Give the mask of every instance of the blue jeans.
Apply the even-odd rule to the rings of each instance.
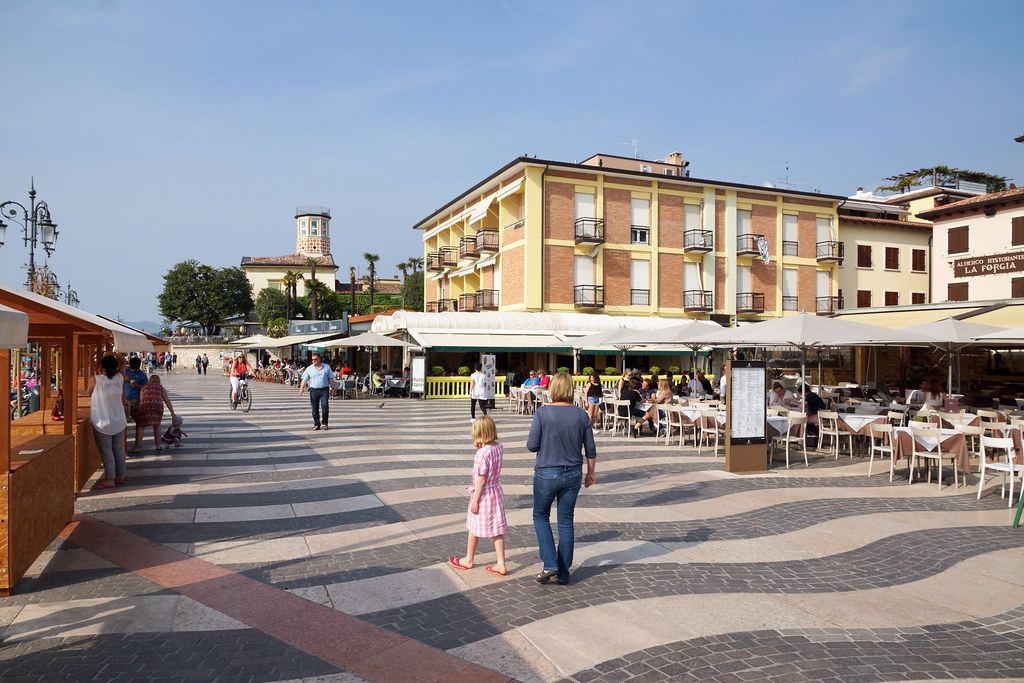
[[[574,534],[573,522],[575,505],[582,482],[582,470],[580,466],[539,468],[535,470],[533,486],[533,521],[538,541],[541,560],[545,571],[557,571],[557,579],[566,583],[569,579],[569,570],[573,562]],[[550,514],[551,504],[557,500],[557,513],[558,542],[557,553],[550,523]]]
[[[312,413],[313,422],[315,427],[321,427],[321,412],[322,414],[322,423],[327,426],[329,419],[329,402],[330,388],[325,388],[319,389],[310,387],[309,391]]]

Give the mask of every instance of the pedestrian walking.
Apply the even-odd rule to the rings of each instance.
[[[149,382],[143,387],[140,393],[141,397],[136,424],[137,428],[136,447],[128,452],[133,453],[141,452],[138,443],[144,434],[145,427],[152,427],[154,441],[157,452],[162,450],[160,434],[164,405],[169,409],[172,419],[177,416],[167,393],[166,388],[162,386],[160,375],[154,375],[149,378]]]
[[[125,389],[125,378],[119,371],[119,360],[111,355],[102,358],[94,376],[90,378],[87,393],[91,398],[90,405],[90,414],[95,440],[99,449],[104,469],[104,478],[94,484],[93,489],[108,489],[125,483],[126,469],[126,457],[124,449],[124,435],[127,424],[128,405],[124,395]]]
[[[202,375],[202,357],[198,355],[195,360],[195,364],[197,371],[197,375]]]
[[[534,415],[527,441],[527,450],[537,453],[533,485],[533,520],[543,567],[536,579],[538,583],[547,584],[553,576],[561,586],[569,583],[569,571],[573,560],[574,538],[574,509],[581,484],[588,489],[595,481],[596,449],[590,420],[585,411],[573,404],[573,386],[571,377],[566,373],[558,373],[550,382],[551,404],[539,407]],[[550,522],[550,510],[552,503],[557,501],[558,544],[556,548]],[[585,455],[588,474],[584,477],[580,471]]]
[[[487,384],[487,378],[486,374],[482,372],[482,365],[478,361],[474,366],[474,371],[470,377],[471,419],[476,419],[476,408],[478,403],[485,417],[487,414],[487,404],[488,400],[486,384]]]
[[[321,363],[321,355],[315,351],[312,355],[312,364],[306,368],[302,375],[299,390],[300,397],[308,385],[314,426],[312,430],[328,429],[329,413],[329,397],[334,388],[334,375],[330,367]]]
[[[207,372],[209,361],[207,354],[204,353],[202,359],[202,374],[205,376]]]
[[[466,489],[472,490],[467,515],[468,538],[466,555],[462,558],[450,557],[448,562],[454,567],[461,570],[471,569],[474,565],[474,558],[479,538],[486,537],[493,539],[496,555],[496,565],[486,567],[487,572],[502,576],[506,575],[504,537],[507,530],[503,493],[499,480],[503,457],[503,448],[499,442],[496,426],[491,418],[485,415],[473,421],[471,432],[477,451],[474,459],[473,474],[474,484]]]

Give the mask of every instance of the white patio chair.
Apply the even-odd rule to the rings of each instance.
[[[870,431],[871,447],[868,476],[871,476],[873,461],[877,453],[881,460],[888,456],[890,460],[890,483],[893,479],[895,462],[893,436],[894,436],[893,425],[888,423],[871,423],[869,426]]]
[[[790,466],[790,460],[789,458],[791,446],[801,445],[805,461],[805,466],[809,466],[807,455],[806,440],[806,431],[807,418],[805,414],[797,413],[791,413],[789,417],[789,427],[786,433],[772,437],[769,459],[769,465],[776,447],[784,447],[785,451],[786,464],[787,470]]]
[[[914,473],[916,463],[919,458],[928,462],[928,482],[931,482],[931,470],[930,463],[935,462],[937,469],[937,483],[940,490],[942,486],[942,460],[950,459],[953,470],[955,487],[959,488],[957,460],[957,453],[942,450],[942,434],[940,429],[918,423],[911,423],[912,447],[910,466],[910,483],[913,483]],[[929,449],[929,445],[934,445],[934,449]],[[927,445],[923,445],[920,441],[924,441]]]
[[[623,429],[623,434],[628,437],[631,423],[629,413],[629,401],[612,399],[605,402],[608,407],[606,414],[606,418],[610,420],[611,424],[610,430],[615,434],[621,422]],[[623,408],[624,415],[620,413],[620,408]]]
[[[1009,506],[1013,507],[1014,475],[1019,474],[1022,480],[1021,486],[1024,487],[1024,465],[1015,463],[1017,454],[1012,438],[995,438],[982,435],[980,439],[981,453],[979,483],[977,498],[980,499],[985,480],[985,471],[995,471],[1002,472],[1003,476],[1000,489],[1001,497],[1005,497],[1007,474],[1009,474]]]
[[[700,440],[698,443],[698,454],[699,456],[704,445],[710,445],[710,434],[714,434],[715,441],[714,452],[717,457],[720,439],[724,436],[724,428],[717,420],[718,413],[717,409],[700,409]]]

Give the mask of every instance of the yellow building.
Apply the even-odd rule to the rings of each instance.
[[[689,177],[688,163],[676,152],[663,160],[642,160],[602,154],[574,163],[519,157],[447,203],[414,226],[423,233],[426,274],[424,298],[426,311],[597,312],[620,316],[654,316],[674,318],[712,318],[728,324],[737,318],[765,319],[803,310],[831,313],[837,292],[834,274],[842,257],[836,232],[837,206],[844,197]]]
[[[336,291],[335,278],[337,267],[330,252],[330,209],[326,207],[297,207],[296,212],[296,253],[279,256],[242,256],[241,268],[251,284],[254,297],[266,287],[283,290],[282,279],[288,271],[299,273],[304,277],[297,284],[297,296],[303,296],[308,292],[305,283],[312,273],[308,262],[310,258],[317,259],[316,278],[332,291]]]

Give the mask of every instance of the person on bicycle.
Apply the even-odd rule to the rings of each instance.
[[[238,399],[240,383],[246,376],[252,374],[252,368],[243,354],[239,354],[232,363],[230,372],[231,392],[231,399],[232,403],[237,403]]]

